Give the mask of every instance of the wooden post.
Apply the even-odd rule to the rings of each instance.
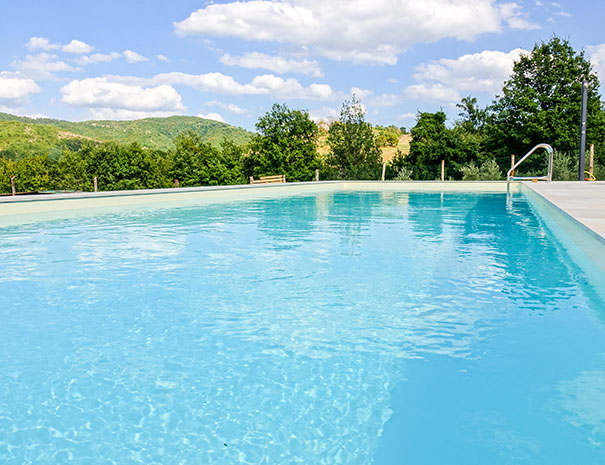
[[[445,161],[443,158],[441,161],[441,181],[444,181],[445,179]]]
[[[382,168],[381,181],[385,181],[386,167],[386,162],[383,162]]]
[[[515,155],[513,154],[511,154],[511,169],[515,164]],[[514,169],[511,173],[511,176],[514,176]]]
[[[16,194],[15,180],[15,176],[11,176],[10,181],[11,179],[11,188],[12,196],[15,196]]]
[[[316,169],[315,172],[315,181],[319,181],[319,169]]]
[[[98,181],[96,175],[93,179],[94,192],[97,192],[98,190]]]
[[[180,184],[178,179],[174,179],[174,188],[178,188]]]
[[[250,184],[254,184],[254,177],[252,176],[250,176]]]
[[[594,177],[594,144],[590,144],[589,159],[589,172],[592,178],[593,175]]]

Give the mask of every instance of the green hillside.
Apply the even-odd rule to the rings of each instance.
[[[181,132],[191,130],[197,133],[206,141],[218,147],[224,138],[238,145],[248,142],[253,134],[246,130],[223,123],[196,117],[184,116],[175,116],[164,118],[149,118],[131,121],[95,121],[73,122],[50,119],[35,119],[0,113],[0,153],[16,156],[45,153],[54,154],[59,153],[65,148],[76,149],[86,141],[105,142],[114,142],[122,144],[137,142],[142,146],[150,149],[169,150],[173,148],[173,140]]]

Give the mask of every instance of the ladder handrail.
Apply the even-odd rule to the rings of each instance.
[[[510,180],[537,179],[544,180],[548,182],[552,182],[553,156],[553,150],[550,145],[545,143],[541,143],[532,148],[529,152],[513,165],[507,173],[507,184]],[[547,175],[538,177],[534,176],[528,177],[512,176],[511,173],[525,160],[539,148],[543,148],[547,151],[549,159],[548,160],[548,168]]]

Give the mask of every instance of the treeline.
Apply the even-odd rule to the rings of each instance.
[[[219,149],[203,141],[200,136],[192,132],[187,132],[178,136],[175,142],[177,148],[170,152],[166,152],[144,149],[137,143],[122,145],[113,143],[89,144],[76,151],[67,150],[57,157],[42,155],[13,159],[0,157],[0,192],[7,193],[11,191],[10,178],[14,175],[16,187],[19,192],[26,192],[56,190],[75,191],[93,191],[93,178],[97,178],[99,190],[121,190],[172,187],[176,178],[182,186],[215,185],[244,183],[241,159],[242,148],[225,141]]]
[[[485,108],[477,106],[477,99],[471,96],[466,97],[458,104],[459,118],[452,127],[446,127],[446,116],[444,112],[428,113],[420,112],[415,126],[411,131],[412,138],[409,155],[396,157],[391,166],[398,176],[416,179],[435,179],[440,176],[441,159],[445,161],[447,179],[501,179],[511,165],[511,156],[515,155],[517,161],[534,146],[540,143],[549,143],[555,150],[553,176],[555,180],[577,180],[580,129],[582,81],[588,82],[588,104],[587,145],[595,144],[595,177],[605,180],[605,113],[599,92],[599,81],[591,65],[582,52],[576,52],[566,40],[554,37],[547,42],[536,44],[531,53],[521,56],[514,65],[512,75],[504,84],[501,95]],[[537,153],[520,166],[516,174],[545,175],[548,160],[544,154]],[[588,171],[588,154],[585,166]]]
[[[10,178],[14,175],[17,191],[71,190],[90,191],[93,187],[93,178],[97,177],[99,190],[115,190],[172,187],[177,179],[180,187],[247,183],[250,176],[256,177],[285,174],[288,181],[311,181],[319,169],[321,179],[380,179],[382,167],[382,146],[396,146],[403,129],[394,126],[374,127],[366,121],[363,107],[355,97],[343,104],[339,119],[331,123],[327,132],[328,153],[320,155],[317,148],[320,130],[307,111],[276,104],[257,121],[254,138],[242,146],[226,140],[218,147],[211,145],[194,131],[185,131],[177,136],[172,151],[147,150],[138,144],[88,143],[79,148],[52,155],[0,157],[0,193],[10,193]],[[517,160],[536,144],[546,142],[555,148],[554,180],[577,179],[581,81],[588,81],[588,144],[595,144],[595,177],[605,180],[605,112],[599,94],[599,81],[584,53],[574,51],[568,41],[554,37],[550,41],[537,44],[530,54],[521,56],[514,66],[512,75],[491,105],[481,109],[473,96],[464,97],[458,105],[460,118],[451,126],[447,126],[445,112],[420,112],[412,130],[409,155],[398,151],[387,166],[386,179],[409,180],[432,180],[440,178],[441,162],[445,163],[447,179],[484,180],[502,179],[511,164],[511,155],[516,155]],[[537,155],[527,160],[517,174],[545,174],[546,156]]]
[[[318,125],[310,119],[308,111],[291,109],[284,105],[276,104],[256,123],[257,133],[248,144],[237,145],[225,139],[219,148],[208,143],[197,133],[189,131],[179,134],[174,142],[175,148],[170,151],[149,150],[136,143],[125,145],[110,143],[89,143],[77,150],[65,150],[58,156],[43,155],[7,158],[0,158],[0,193],[11,193],[10,179],[14,176],[17,191],[24,192],[57,190],[66,191],[91,191],[96,176],[99,190],[117,190],[174,187],[177,183],[181,187],[238,184],[247,183],[250,177],[285,174],[288,181],[312,181],[315,177],[315,170],[320,170],[321,179],[379,179],[382,163],[379,142],[384,139],[386,144],[394,144],[400,129],[392,127],[374,129],[365,119],[361,104],[354,98],[343,105],[340,119],[331,124],[328,133],[329,156],[321,157],[317,151]]]

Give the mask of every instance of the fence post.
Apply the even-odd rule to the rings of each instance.
[[[174,188],[178,188],[180,184],[178,179],[175,178],[174,181]]]
[[[441,161],[441,181],[444,181],[445,179],[445,161],[443,158]]]
[[[15,176],[14,175],[10,177],[11,183],[11,188],[12,196],[15,196],[16,194],[15,180]]]
[[[381,181],[385,181],[386,167],[386,162],[383,162],[382,168]]]
[[[511,169],[515,164],[515,155],[513,154],[511,154]],[[514,169],[511,173],[511,176],[514,176]]]
[[[98,181],[96,176],[94,177],[93,178],[93,182],[94,192],[97,192],[98,190]]]
[[[589,155],[590,158],[589,163],[589,172],[591,176],[594,176],[594,144],[590,144],[590,148]]]
[[[315,181],[319,181],[319,169],[316,169],[315,172]]]

